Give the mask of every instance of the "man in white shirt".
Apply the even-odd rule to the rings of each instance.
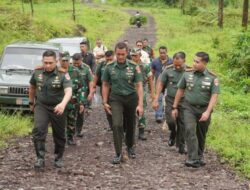
[[[97,39],[96,42],[96,46],[93,50],[93,54],[94,54],[96,60],[96,64],[98,64],[104,61],[105,61],[105,53],[107,50],[107,48],[102,44],[102,40],[101,39]]]
[[[149,54],[141,48],[143,48],[143,42],[140,40],[139,39],[136,43],[136,47],[140,49],[141,49],[141,61],[146,64],[150,64],[151,60],[150,62]]]

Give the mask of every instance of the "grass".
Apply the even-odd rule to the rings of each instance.
[[[72,5],[71,1],[52,3],[42,3],[34,4],[34,17],[31,19],[29,4],[25,4],[24,8],[25,12],[22,13],[21,5],[16,3],[10,3],[6,0],[0,2],[0,35],[5,37],[0,40],[0,52],[3,50],[4,46],[12,42],[20,40],[32,40],[45,41],[50,38],[57,37],[79,35],[77,29],[77,24],[85,27],[87,31],[81,35],[87,36],[90,40],[93,46],[97,38],[101,38],[108,47],[112,47],[113,43],[121,36],[125,28],[129,23],[129,18],[126,13],[113,8],[108,8],[90,7],[80,3],[76,3],[76,22],[73,21],[72,16]]]
[[[14,136],[21,136],[29,134],[31,132],[33,124],[32,122],[32,118],[29,116],[23,116],[19,113],[15,113],[11,114],[2,112],[0,112],[0,148],[6,147],[7,145],[7,141]]]

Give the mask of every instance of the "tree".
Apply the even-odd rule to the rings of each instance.
[[[34,0],[30,0],[31,12],[32,17],[34,14],[33,1]]]
[[[247,28],[248,22],[248,12],[249,4],[249,0],[244,0],[243,5],[243,11],[242,22],[242,26],[246,28]]]
[[[185,0],[182,0],[181,2],[181,6],[182,14],[185,14]]]
[[[74,22],[76,20],[75,9],[75,0],[72,0],[73,6],[73,13],[72,14]]]
[[[218,26],[221,28],[223,28],[223,14],[224,4],[224,0],[219,0],[218,15]]]

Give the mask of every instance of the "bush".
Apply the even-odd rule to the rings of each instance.
[[[131,17],[129,23],[130,21],[130,25],[135,25],[137,20],[139,19],[142,24],[146,24],[147,22],[147,17],[146,16],[142,16],[136,17],[137,16],[133,16]]]

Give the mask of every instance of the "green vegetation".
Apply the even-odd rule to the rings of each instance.
[[[130,17],[130,22],[129,20],[130,24],[131,25],[135,25],[137,20],[141,20],[139,21],[143,24],[146,24],[147,22],[147,17],[142,15],[141,14],[138,18],[135,16]]]
[[[46,3],[40,1],[34,4],[34,17],[32,18],[30,14],[30,5],[27,3],[24,4],[24,14],[22,11],[22,7],[20,1],[9,2],[8,0],[0,1],[0,36],[6,36],[0,40],[0,52],[3,50],[4,46],[12,42],[20,40],[28,40],[45,41],[53,37],[64,37],[78,35],[83,35],[88,37],[93,44],[96,38],[102,38],[105,44],[111,47],[112,45],[123,32],[125,27],[128,25],[129,21],[127,14],[114,8],[104,9],[96,7],[90,7],[80,3],[76,3],[76,23],[73,22],[72,15],[72,2],[69,0],[65,0],[64,2]]]
[[[6,143],[9,139],[10,137],[17,136],[21,136],[26,135],[31,132],[33,124],[30,116],[26,116],[24,117],[19,113],[12,113],[14,114],[5,113],[1,112],[0,115],[0,146],[1,148],[7,146],[7,143]]]

